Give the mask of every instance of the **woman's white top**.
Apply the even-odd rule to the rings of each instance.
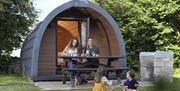
[[[67,52],[67,54],[69,54],[73,56],[77,56],[78,54],[78,48],[70,48]]]

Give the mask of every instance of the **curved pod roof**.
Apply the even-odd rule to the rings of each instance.
[[[71,1],[60,6],[55,9],[44,19],[36,32],[35,38],[33,46],[32,57],[32,62],[31,69],[32,67],[31,73],[31,77],[37,77],[38,73],[38,60],[40,48],[41,41],[44,33],[48,25],[57,15],[66,10],[73,7],[76,7],[89,8],[95,11],[101,15],[105,18],[106,18],[109,23],[112,27],[116,35],[119,42],[119,46],[121,46],[120,48],[121,54],[120,56],[124,57],[126,56],[125,51],[125,46],[123,38],[118,26],[114,19],[105,11],[100,7],[92,3],[87,0],[75,0]],[[126,59],[123,59],[122,62],[124,65],[125,67],[126,65]]]

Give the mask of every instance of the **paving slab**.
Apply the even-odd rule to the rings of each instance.
[[[92,89],[94,83],[92,82],[94,81],[89,81],[87,82],[89,83],[85,84],[75,87],[71,87],[71,85],[70,81],[67,81],[66,84],[62,84],[62,81],[43,81],[39,82],[34,82],[35,86],[37,86],[43,89],[44,90],[65,90],[80,89]],[[153,82],[147,82],[149,81],[145,82],[139,82],[139,85],[140,87],[145,86],[153,86]],[[121,83],[119,87],[123,85]]]
[[[2,85],[1,84],[0,89],[3,88],[31,88],[35,86],[32,84],[28,84],[30,85],[10,85],[4,86]]]
[[[43,89],[44,90],[63,90],[78,89],[91,89],[93,86],[93,82],[91,81],[92,82],[88,82],[88,84],[84,84],[76,87],[71,87],[71,85],[70,81],[66,81],[66,84],[62,84],[62,81],[43,81],[41,82],[34,82],[35,85]]]

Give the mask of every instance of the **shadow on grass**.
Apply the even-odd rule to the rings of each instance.
[[[147,87],[143,87],[138,89],[138,91],[180,91],[180,78],[174,78],[173,82],[169,82],[165,79],[163,78],[161,78],[155,82],[154,85],[156,86]]]

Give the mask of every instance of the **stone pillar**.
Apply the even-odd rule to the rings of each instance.
[[[173,80],[173,72],[172,74],[173,70],[173,52],[167,52],[161,51],[157,51],[155,52],[154,65],[154,78],[155,80],[160,77],[164,77],[168,80],[172,82]]]
[[[153,73],[154,69],[153,65],[154,57],[154,52],[141,52],[140,55],[140,78],[141,76],[140,80],[143,81],[153,81]]]

